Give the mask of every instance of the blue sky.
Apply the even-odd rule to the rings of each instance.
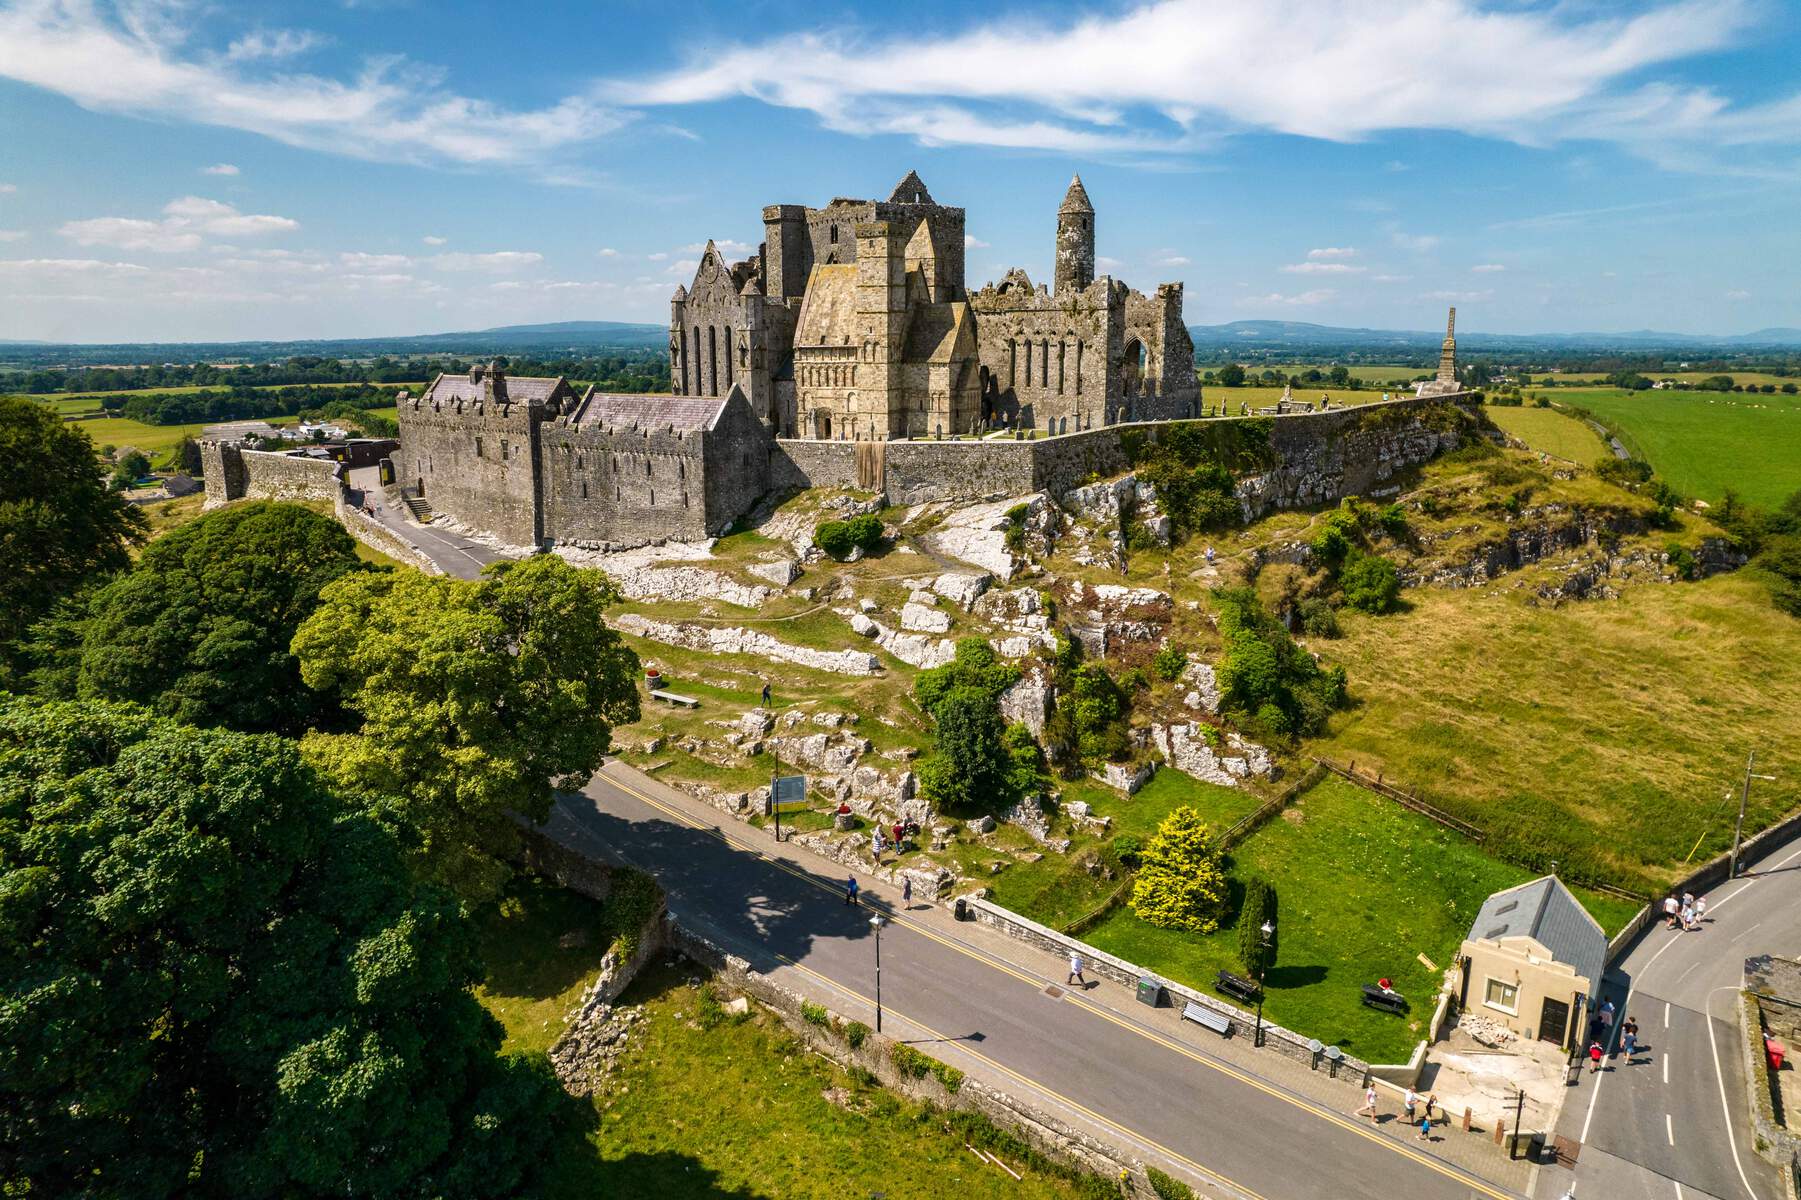
[[[429,4],[396,0],[318,0],[304,4],[0,0],[0,337],[90,341],[374,336],[568,319],[667,320],[667,299],[710,236],[736,257],[755,249],[763,204],[883,196],[912,167],[941,201],[967,207],[972,287],[1016,264],[1047,277],[1055,209],[1074,171],[1096,204],[1101,267],[1141,288],[1183,280],[1190,324],[1265,317],[1373,327],[1433,328],[1456,302],[1462,329],[1501,332],[1657,329],[1724,334],[1801,321],[1801,6],[1781,0],[1697,0],[1636,4],[1468,0],[1156,0],[1140,4],[891,6],[747,3]],[[871,23],[876,11],[898,12],[899,29]]]

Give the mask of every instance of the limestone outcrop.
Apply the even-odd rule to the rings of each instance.
[[[1154,724],[1151,728],[1152,741],[1169,766],[1202,781],[1225,786],[1238,786],[1240,780],[1250,776],[1268,777],[1274,768],[1268,750],[1234,733],[1225,733],[1223,749],[1217,749],[1202,730],[1207,728],[1217,739],[1219,731],[1192,723]]]
[[[741,627],[725,627],[655,621],[637,614],[626,613],[613,619],[612,624],[622,632],[670,645],[717,654],[743,654],[845,675],[873,675],[882,672],[880,660],[870,652],[851,649],[833,651],[821,650],[784,643],[769,635]]]

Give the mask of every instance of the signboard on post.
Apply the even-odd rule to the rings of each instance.
[[[800,811],[806,809],[806,795],[807,781],[805,776],[794,776],[780,777],[772,776],[770,791],[770,811],[774,818],[775,841],[781,842],[780,817],[784,811]]]

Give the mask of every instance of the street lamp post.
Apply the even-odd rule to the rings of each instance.
[[[1260,1048],[1263,1044],[1263,1027],[1262,1016],[1264,997],[1264,983],[1267,970],[1267,955],[1259,955],[1258,1000],[1256,1018],[1256,1027],[1253,1045]],[[1267,950],[1270,944],[1269,940],[1274,931],[1274,925],[1266,920],[1260,927],[1262,938],[1262,947]]]
[[[880,1034],[882,1027],[880,931],[885,923],[884,918],[878,914],[871,917],[869,923],[874,932],[875,940],[875,1031]]]
[[[1734,833],[1728,878],[1737,878],[1739,871],[1739,862],[1742,828],[1748,801],[1749,791],[1752,778],[1774,782],[1775,776],[1754,774],[1755,750],[1748,755],[1740,803]]]

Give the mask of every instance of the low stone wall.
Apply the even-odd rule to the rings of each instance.
[[[442,567],[432,559],[418,546],[351,505],[342,492],[334,504],[335,515],[355,539],[376,550],[427,574],[438,575],[444,574]]]
[[[244,498],[251,499],[336,501],[341,489],[342,468],[339,464],[326,459],[294,456],[280,452],[241,450],[244,469]]]
[[[1754,1131],[1753,1146],[1757,1153],[1769,1162],[1785,1168],[1791,1177],[1801,1159],[1801,1137],[1785,1126],[1776,1111],[1776,1082],[1770,1076],[1764,1044],[1765,1021],[1762,1006],[1756,994],[1747,988],[1739,992],[1739,1021],[1741,1037],[1741,1053],[1749,1057],[1745,1061],[1749,1107]]]
[[[1178,1007],[1190,1001],[1227,1017],[1236,1026],[1235,1033],[1255,1028],[1255,1015],[1217,998],[1175,982],[1035,922],[977,895],[963,898],[968,910],[978,922],[1065,959],[1072,951],[1081,954],[1089,972],[1134,990],[1141,976],[1156,977]],[[1408,1064],[1373,1065],[1346,1054],[1338,1070],[1348,1078],[1404,1081],[1408,1069],[1416,1081],[1422,1061],[1423,1042]],[[1316,1068],[1326,1066],[1309,1046],[1310,1038],[1265,1021],[1263,1025],[1265,1047]]]
[[[705,938],[670,921],[668,945],[710,970],[716,978],[777,1014],[790,1031],[822,1055],[843,1065],[863,1067],[888,1089],[947,1108],[977,1112],[1020,1137],[1046,1157],[1115,1180],[1124,1169],[1132,1172],[1141,1194],[1151,1194],[1141,1163],[1119,1148],[1086,1134],[1025,1100],[965,1076],[953,1091],[930,1074],[916,1080],[895,1067],[891,1051],[897,1040],[868,1031],[859,1046],[853,1047],[844,1033],[851,1021],[828,1008],[824,1026],[805,1019],[802,1005],[809,1003],[799,994],[752,969],[747,961],[729,954]]]

